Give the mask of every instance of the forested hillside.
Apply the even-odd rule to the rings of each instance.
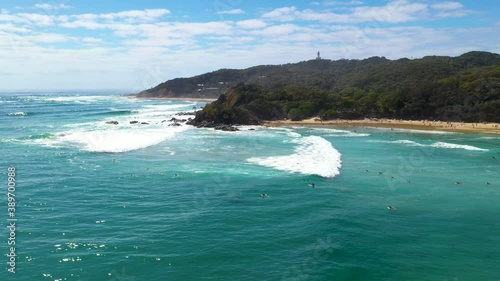
[[[173,79],[139,95],[145,97],[158,96],[177,97],[218,97],[224,93],[228,93],[218,101],[205,109],[204,114],[224,123],[242,123],[231,118],[229,112],[239,111],[237,119],[241,119],[240,112],[246,112],[251,120],[266,120],[286,118],[297,120],[320,115],[323,119],[378,117],[413,119],[430,119],[456,121],[491,121],[500,122],[500,55],[486,52],[470,52],[457,57],[431,56],[413,60],[405,59],[393,60],[377,57],[361,60],[318,60],[275,66],[258,66],[243,70],[221,70],[191,78]],[[206,88],[215,89],[207,92]]]

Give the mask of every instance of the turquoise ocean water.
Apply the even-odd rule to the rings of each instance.
[[[82,93],[0,94],[0,165],[3,194],[0,199],[1,253],[8,254],[7,170],[12,164],[16,169],[16,218],[16,252],[18,256],[15,275],[8,272],[7,257],[3,256],[0,280],[86,280],[101,281],[148,280],[451,280],[500,280],[500,136],[362,128],[280,128],[242,127],[240,132],[232,133],[182,126],[174,128],[169,120],[178,113],[200,108],[204,103],[181,101],[146,101],[95,92]],[[118,121],[119,125],[109,125],[106,121]],[[134,120],[149,124],[129,124]]]

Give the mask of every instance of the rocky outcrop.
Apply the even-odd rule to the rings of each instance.
[[[199,127],[210,127],[227,131],[236,131],[233,125],[260,125],[263,120],[282,120],[285,116],[281,107],[277,104],[267,103],[263,107],[258,103],[252,101],[258,100],[261,95],[263,90],[260,86],[239,84],[227,93],[220,96],[218,100],[208,105],[202,110],[197,112],[195,118],[187,123]]]

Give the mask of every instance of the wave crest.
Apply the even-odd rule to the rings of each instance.
[[[7,115],[12,116],[26,116],[29,114],[26,112],[12,112],[14,113],[10,113]]]
[[[443,142],[438,142],[433,144],[432,143],[431,147],[439,148],[458,149],[462,149],[474,151],[488,151],[488,149],[484,149],[473,146],[467,145],[462,145],[449,143]]]
[[[327,178],[332,178],[340,174],[341,162],[341,154],[334,148],[332,144],[322,137],[314,136],[303,137],[303,138],[294,139],[290,142],[293,143],[300,144],[296,148],[294,154],[284,156],[262,157],[256,157],[247,159],[247,162],[294,173],[300,173],[308,175],[318,175]]]
[[[412,146],[425,147],[441,148],[450,149],[463,149],[473,151],[488,151],[488,149],[485,149],[469,145],[463,145],[444,142],[438,142],[428,145],[409,140],[399,140],[395,141],[380,141],[382,142],[392,144],[404,144]]]

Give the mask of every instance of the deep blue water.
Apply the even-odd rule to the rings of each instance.
[[[189,118],[174,114],[200,108],[205,103],[137,100],[99,92],[84,93],[0,94],[0,165],[3,194],[7,192],[7,170],[12,164],[16,169],[16,252],[18,256],[15,274],[9,273],[5,255],[0,280],[314,280],[499,280],[500,272],[500,136],[367,128],[280,128],[242,127],[240,133],[223,132],[186,126],[173,127],[170,118]],[[8,254],[7,199],[6,194],[0,199],[1,253]],[[105,124],[117,120],[119,125]]]

